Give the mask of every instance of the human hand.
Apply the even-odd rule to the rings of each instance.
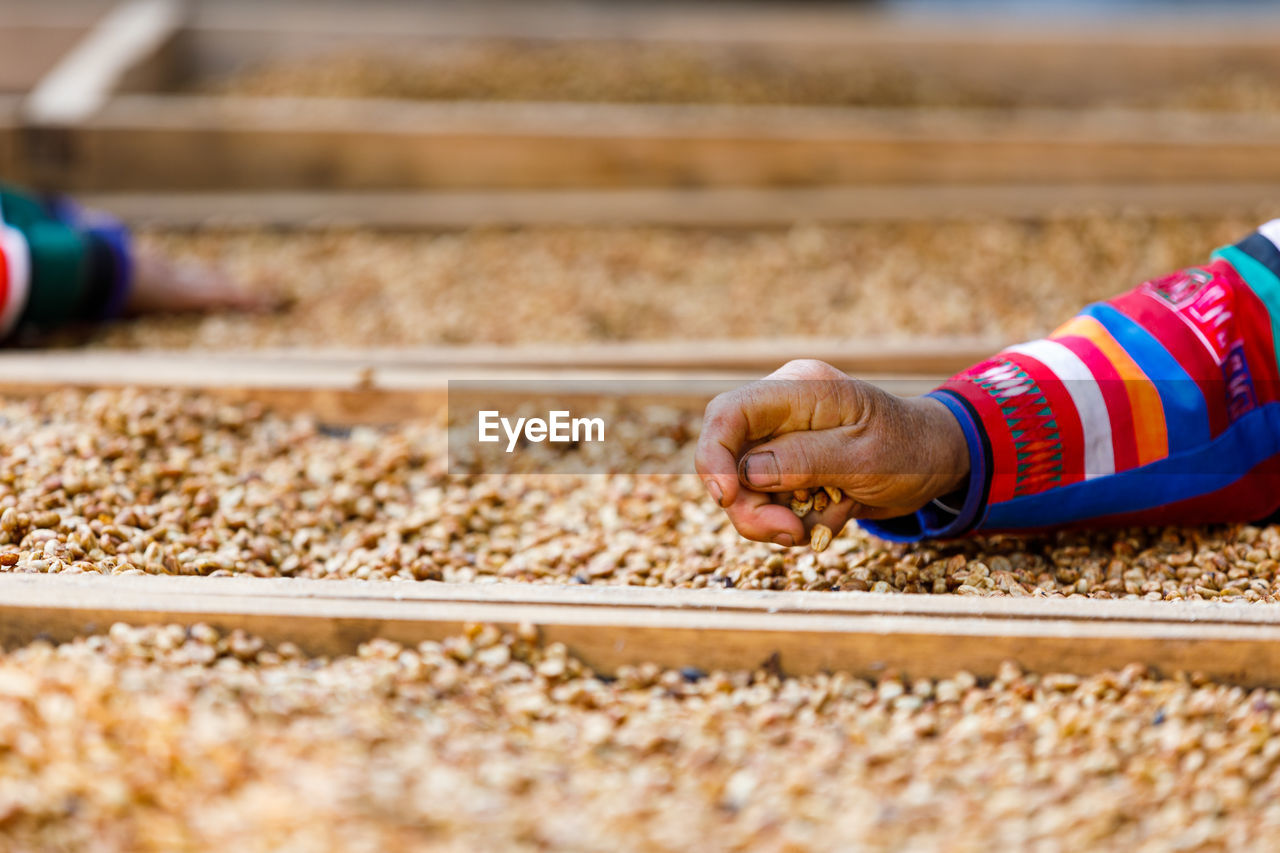
[[[220,269],[191,261],[175,261],[151,251],[139,251],[135,259],[133,283],[125,309],[130,313],[174,313],[230,310],[235,311],[265,312],[281,308],[282,301],[279,295],[259,288],[252,290],[240,284]]]
[[[708,404],[694,464],[711,496],[723,507],[737,530],[748,539],[786,545],[804,544],[817,523],[838,533],[850,518],[883,519],[905,515],[960,487],[969,471],[967,443],[958,423],[944,404],[929,397],[901,398],[850,376],[821,361],[793,360],[768,377],[716,397]],[[799,519],[787,506],[793,490],[838,486],[843,500]]]

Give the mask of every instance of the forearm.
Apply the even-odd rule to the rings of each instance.
[[[1280,407],[1275,342],[1280,339],[1273,317],[1280,317],[1280,250],[1267,235],[1280,239],[1280,227],[1265,227],[1236,246],[1221,250],[1209,264],[1158,279],[1107,302],[1091,306],[1047,338],[1009,348],[949,380],[933,396],[948,404],[964,432],[971,458],[970,483],[959,506],[929,505],[913,516],[867,524],[874,533],[897,539],[958,536],[975,531],[1023,531],[1071,525],[1181,524],[1256,520],[1275,511],[1280,504]]]

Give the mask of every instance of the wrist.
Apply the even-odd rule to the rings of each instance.
[[[948,406],[934,397],[922,396],[904,400],[915,417],[915,434],[922,437],[921,447],[925,452],[920,454],[926,467],[923,472],[929,480],[929,500],[956,494],[966,486],[971,470],[971,452],[962,427]]]
[[[947,391],[934,391],[929,396],[902,400],[908,434],[914,442],[920,475],[918,509],[894,518],[878,520],[860,520],[858,524],[874,535],[891,541],[910,542],[936,538],[949,539],[965,535],[981,523],[987,504],[989,457],[987,441],[968,406],[962,399]]]

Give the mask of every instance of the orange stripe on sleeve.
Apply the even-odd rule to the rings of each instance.
[[[1078,316],[1054,331],[1050,337],[1073,335],[1085,338],[1095,345],[1111,363],[1122,379],[1132,408],[1139,466],[1165,458],[1168,454],[1168,437],[1163,405],[1158,390],[1137,364],[1101,323],[1091,316]]]

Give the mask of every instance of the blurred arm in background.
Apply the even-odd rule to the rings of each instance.
[[[270,296],[244,290],[221,271],[197,264],[176,262],[136,247],[126,226],[107,214],[82,208],[66,196],[41,197],[0,182],[0,340],[22,327],[46,329],[69,324],[106,322],[131,313],[229,310],[261,310],[271,307]]]

